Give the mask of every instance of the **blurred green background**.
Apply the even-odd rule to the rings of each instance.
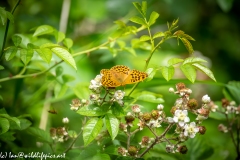
[[[239,7],[240,5],[240,0],[180,0],[147,0],[148,4],[148,14],[153,11],[159,12],[160,16],[156,23],[152,28],[152,32],[165,31],[167,27],[166,23],[171,22],[175,19],[179,18],[179,29],[184,31],[197,40],[192,43],[196,55],[207,59],[208,65],[213,72],[218,82],[225,83],[232,80],[240,81],[240,23],[239,19],[240,11]],[[142,2],[139,0],[70,0],[70,11],[66,27],[66,36],[73,39],[74,43],[73,48],[75,52],[81,51],[95,46],[107,41],[109,35],[117,28],[113,21],[120,20],[127,22],[128,18],[138,14],[131,2]],[[109,68],[117,64],[121,64],[128,65],[130,68],[143,69],[144,61],[147,57],[146,51],[137,51],[137,58],[125,51],[118,52],[117,56],[106,50],[100,50],[76,58],[78,70],[77,72],[65,64],[60,64],[64,68],[64,72],[74,77],[76,80],[68,84],[71,89],[62,97],[56,99],[52,99],[51,104],[59,113],[58,115],[50,115],[50,126],[56,126],[60,125],[62,116],[69,116],[71,121],[79,121],[80,116],[72,113],[69,109],[69,104],[75,96],[76,92],[81,92],[82,86],[87,86],[90,80],[94,78],[102,68]],[[35,81],[31,78],[9,81],[2,83],[2,88],[0,92],[4,100],[0,103],[1,107],[5,107],[9,114],[17,116],[23,113],[29,113],[33,115],[34,126],[38,126],[41,115],[41,111],[45,98],[45,93],[50,84],[46,82],[45,76],[41,76]],[[16,33],[23,33],[28,34],[33,32],[29,30],[43,24],[47,24],[59,29],[63,1],[43,0],[39,1],[29,0],[22,0],[14,14],[14,24],[10,24],[7,43],[5,47],[12,45],[11,36]],[[170,40],[163,44],[161,49],[155,54],[149,66],[164,65],[169,58],[176,56],[184,58],[189,56],[185,47],[180,43],[179,47],[176,40]],[[207,94],[214,100],[220,100],[223,96],[221,92],[222,86],[210,81],[212,83],[204,84],[198,83],[191,88],[196,90],[195,95],[200,99],[202,95]],[[167,92],[169,87],[174,87],[177,81],[172,80],[169,82],[164,81],[161,75],[157,73],[156,77],[159,78],[160,86],[142,84],[142,87],[153,87],[147,89],[164,94],[164,98],[170,96]],[[2,59],[0,63],[9,67],[4,71],[0,71],[0,78],[6,77],[18,73],[19,69],[12,64]],[[0,6],[6,8],[9,12],[17,0],[7,0],[5,1],[0,1]],[[0,25],[0,47],[2,47],[2,43],[5,26]],[[198,80],[210,80],[205,76],[199,73]],[[173,105],[173,101],[166,101],[166,106]],[[175,78],[185,78],[177,72]],[[217,124],[213,121],[211,125],[216,129]],[[73,122],[70,127],[79,129]],[[82,93],[86,98],[89,93]],[[124,39],[128,42],[131,36]],[[226,137],[227,143],[230,143],[228,137]],[[215,132],[210,130],[208,135]],[[139,33],[139,37],[144,33]],[[218,142],[215,138],[213,141]],[[190,82],[186,81],[190,86]]]

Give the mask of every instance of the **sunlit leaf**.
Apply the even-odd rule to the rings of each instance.
[[[184,74],[188,79],[189,80],[190,80],[193,84],[196,78],[196,70],[193,66],[189,64],[184,64],[186,65],[181,65],[181,67],[180,67],[182,71]]]
[[[13,37],[12,35],[12,40],[15,46],[19,46],[22,41],[22,37],[18,36],[19,35],[14,35]]]
[[[166,35],[162,32],[158,32],[153,35],[153,39],[161,37],[164,37]]]
[[[159,14],[157,12],[153,11],[150,16],[149,23],[148,21],[150,27],[152,25],[155,24],[156,20],[159,16]]]
[[[113,140],[114,140],[118,133],[119,128],[119,124],[120,124],[118,119],[113,115],[109,113],[107,115],[106,113],[105,119],[106,125],[106,129],[107,127],[108,132],[110,135],[112,139]]]
[[[55,34],[55,38],[57,42],[58,43],[62,41],[63,41],[64,37],[65,39],[65,34],[62,32],[55,32],[54,36]]]
[[[6,11],[7,18],[9,19],[11,23],[14,23],[14,17],[11,12]]]
[[[123,116],[125,113],[122,106],[121,106],[116,102],[114,103],[113,103],[112,107],[111,105],[112,114],[117,117]]]
[[[0,134],[2,134],[8,131],[10,127],[9,120],[5,118],[1,118],[0,116]]]
[[[168,81],[171,79],[173,79],[171,78],[173,77],[175,70],[173,66],[166,67],[168,66],[165,66],[161,68],[161,72],[164,78]]]
[[[153,79],[154,75],[155,75],[157,70],[153,68],[148,68],[146,71],[147,75],[148,73],[147,81],[149,81]]]
[[[142,14],[142,16],[144,16],[144,12],[142,11],[142,7],[140,3],[138,2],[133,2],[133,4],[140,14]],[[144,8],[145,8],[145,7],[144,6]]]
[[[140,37],[140,41],[147,41],[151,39],[148,35],[144,35]]]
[[[194,63],[191,65],[195,66],[195,67],[203,72],[213,80],[216,81],[216,80],[211,70],[205,66],[201,64],[197,63]]]
[[[125,47],[124,50],[128,51],[130,53],[134,56],[138,56],[136,54],[136,52],[133,48],[129,47]]]
[[[189,63],[202,63],[200,62],[206,63],[207,61],[201,58],[197,57],[189,57],[184,60],[183,65]]]
[[[130,21],[131,21],[138,24],[145,26],[147,26],[147,25],[144,19],[140,17],[136,16],[135,16],[131,18],[130,17]]]
[[[42,35],[47,34],[52,34],[53,33],[55,29],[51,26],[47,25],[42,25],[38,27],[37,28],[34,33],[33,36],[33,37]]]
[[[92,118],[88,120],[83,129],[83,136],[84,146],[86,146],[94,140],[100,132],[102,128],[103,124],[103,120],[100,118]]]
[[[49,43],[45,43],[41,45],[40,48],[47,48],[51,49],[52,48],[60,46],[59,47],[61,46],[59,44]]]
[[[28,43],[27,46],[28,49],[39,49],[39,46],[37,46],[31,43]]]
[[[33,49],[21,49],[20,52],[20,57],[24,64],[27,65],[30,61],[33,56]]]
[[[174,65],[184,61],[183,59],[179,58],[172,58],[168,60],[168,66]]]
[[[65,38],[63,41],[64,47],[65,45],[68,49],[72,47],[73,43],[72,39],[68,38]]]
[[[58,47],[53,48],[51,49],[56,55],[62,59],[67,63],[72,66],[76,71],[77,69],[75,61],[70,53],[65,49]]]
[[[36,51],[39,55],[45,62],[50,63],[52,58],[52,51],[48,48],[42,48],[40,49],[36,49]]]
[[[6,61],[8,61],[15,57],[16,53],[17,53],[18,49],[16,46],[12,46],[8,48],[5,52],[5,57]]]
[[[78,114],[86,116],[99,116],[104,115],[106,114],[108,110],[107,111],[108,106],[106,105],[104,105],[100,107],[93,104],[91,105],[85,106],[80,108],[77,112]]]

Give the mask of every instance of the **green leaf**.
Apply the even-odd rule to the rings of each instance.
[[[148,35],[144,35],[140,37],[140,41],[147,41],[151,39]]]
[[[50,135],[50,132],[45,131],[39,128],[34,127],[30,127],[24,131],[27,131],[25,132],[36,137],[37,139],[37,141],[49,143],[53,143],[51,142],[53,141]]]
[[[211,70],[205,66],[201,64],[197,63],[193,63],[192,65],[196,67],[196,68],[200,70],[213,80],[216,82],[216,80]]]
[[[88,99],[89,97],[89,83],[85,83],[81,82],[77,84],[72,88],[74,92],[74,93],[78,98],[83,99]]]
[[[31,43],[28,43],[27,46],[28,49],[39,49],[39,46],[37,46]]]
[[[142,1],[142,3],[141,10],[144,16],[145,17],[146,17],[147,7],[147,2],[146,1]]]
[[[14,137],[15,132],[9,131],[7,132],[6,132],[0,135],[0,139],[3,141],[8,142],[13,141],[17,138]]]
[[[11,12],[6,11],[7,18],[9,19],[11,23],[14,23],[14,17]]]
[[[180,39],[183,43],[190,54],[192,54],[194,52],[193,48],[191,44],[188,40],[184,38],[180,38]]]
[[[76,71],[77,69],[75,61],[70,53],[65,49],[58,47],[53,48],[51,49],[58,57],[62,59],[67,63],[72,66]]]
[[[140,100],[152,103],[164,103],[164,100],[158,95],[154,93],[150,92],[142,92],[140,96],[139,95],[137,99]]]
[[[56,76],[56,77],[60,76],[63,72],[63,67],[62,66],[58,66],[58,68],[57,66],[55,70]]]
[[[0,18],[3,25],[5,25],[7,17],[7,13],[6,15],[7,10],[6,12],[5,9],[6,8],[0,7]]]
[[[207,61],[198,57],[189,57],[184,60],[183,65],[184,65],[188,63],[202,63],[200,62],[206,63]]]
[[[166,35],[162,32],[158,32],[154,34],[153,39],[161,37],[164,37]]]
[[[54,88],[54,92],[55,98],[63,97],[64,96],[66,92],[69,87],[65,84],[58,84],[60,83],[56,84]]]
[[[55,30],[52,26],[46,25],[42,25],[38,27],[37,28],[35,31],[33,35],[33,37],[42,35],[47,34],[52,34]]]
[[[136,16],[135,16],[131,18],[130,17],[130,21],[131,21],[138,24],[145,26],[147,26],[147,25],[144,19],[140,17]]]
[[[133,48],[129,47],[125,47],[124,50],[128,51],[130,53],[134,56],[138,56],[136,54],[136,52]]]
[[[156,20],[159,16],[159,14],[157,12],[153,11],[150,16],[149,22],[148,23],[150,27],[151,25],[155,24]]]
[[[140,3],[138,2],[133,2],[133,4],[140,14],[142,14],[143,18],[144,16],[145,18],[144,13],[142,10],[142,7]],[[145,8],[146,6],[143,7]],[[147,4],[143,4],[145,5]]]
[[[3,70],[4,68],[1,64],[0,66],[0,70]],[[0,87],[1,89],[1,85]]]
[[[1,134],[5,133],[9,130],[10,126],[8,119],[4,118],[1,118],[0,116],[0,134]]]
[[[148,68],[146,71],[147,75],[148,73],[147,81],[148,81],[152,80],[156,73],[157,69],[152,68]]]
[[[64,74],[62,77],[64,83],[70,82],[75,80],[75,77],[70,75]]]
[[[5,53],[5,57],[6,61],[8,61],[15,57],[16,53],[17,53],[18,49],[16,46],[12,46],[8,48]]]
[[[16,47],[19,46],[22,41],[22,37],[18,36],[19,35],[14,35],[13,37],[12,35],[12,40],[14,44]]]
[[[36,49],[36,51],[39,55],[45,62],[50,63],[52,58],[52,53],[51,49],[47,48],[43,48],[39,49]]]
[[[108,107],[108,105],[104,105],[100,107],[96,105],[92,104],[92,105],[85,106],[81,108],[77,111],[78,114],[86,116],[101,116],[106,114],[108,110],[109,105]]]
[[[20,122],[20,130],[22,130],[26,129],[31,126],[32,122],[27,119],[23,118],[19,118]]]
[[[185,76],[186,76],[193,84],[196,78],[196,70],[193,66],[189,64],[184,64],[186,65],[181,65],[181,67],[180,67]]]
[[[118,133],[119,129],[119,124],[120,124],[118,119],[113,115],[109,113],[105,115],[105,117],[106,127],[112,139],[113,140],[114,140]]]
[[[90,160],[111,160],[110,156],[108,154],[98,153],[90,158],[92,159]]]
[[[183,59],[177,58],[172,58],[168,60],[168,66],[171,66],[179,63],[185,61]]]
[[[175,70],[173,66],[166,67],[168,66],[165,66],[161,68],[161,72],[164,78],[168,81],[171,79],[173,79],[171,78],[173,77]]]
[[[62,41],[63,41],[64,37],[65,39],[65,34],[62,32],[55,32],[54,36],[55,34],[55,38],[57,42],[58,43]]]
[[[91,118],[86,124],[83,129],[83,136],[84,146],[86,146],[94,140],[100,132],[102,128],[103,124],[103,120],[100,118]]]
[[[71,138],[75,139],[77,136],[77,132],[72,130],[68,130],[68,136]]]
[[[237,104],[238,106],[240,103],[240,95],[239,97],[240,93],[240,82],[238,81],[231,81],[227,84],[226,85],[225,89],[227,93],[231,96],[231,99],[235,101]]]
[[[121,107],[118,103],[114,102],[116,103],[113,103],[112,107],[111,105],[112,114],[117,117],[123,116],[125,113],[122,106]]]
[[[73,43],[72,39],[68,38],[65,38],[63,41],[64,47],[65,45],[68,49],[72,47]]]
[[[20,52],[20,57],[24,64],[27,65],[30,61],[33,56],[33,49],[21,49]]]
[[[183,32],[185,31],[179,30],[177,31],[172,35],[178,36],[176,37],[180,38],[184,38],[190,40],[195,41],[195,39],[188,35]]]
[[[56,47],[60,47],[60,45],[59,44],[49,43],[45,43],[41,45],[40,48],[49,48],[50,49]]]

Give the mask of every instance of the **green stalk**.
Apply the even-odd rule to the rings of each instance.
[[[8,19],[7,18],[5,33],[4,32],[4,36],[1,52],[0,59],[0,61],[3,55],[4,49],[6,42],[8,32],[10,20]],[[14,7],[13,8],[11,12],[12,15],[19,4],[21,0],[18,0]]]

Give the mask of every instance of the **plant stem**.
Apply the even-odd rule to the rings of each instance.
[[[4,32],[4,37],[2,47],[0,57],[0,61],[3,55],[5,45],[7,37],[9,26],[10,21],[11,20],[7,19],[5,33]],[[21,0],[18,0],[14,7],[13,8],[11,12],[12,15],[19,4]]]

